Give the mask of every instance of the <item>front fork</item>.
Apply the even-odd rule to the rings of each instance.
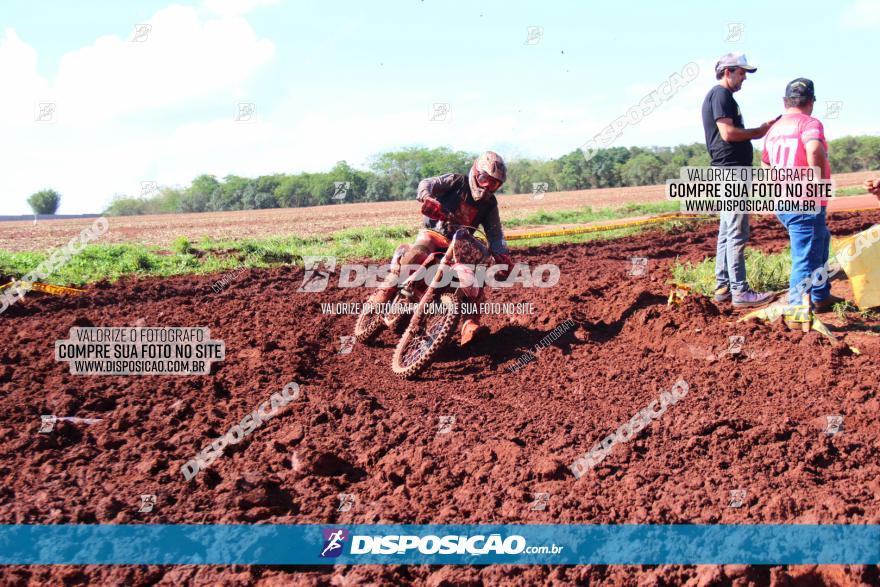
[[[449,267],[448,259],[450,254],[451,249],[450,247],[443,256],[433,277],[431,282],[426,289],[419,301],[419,307],[413,319],[413,325],[416,330],[420,330],[423,322],[425,313],[420,310],[433,299],[436,290],[445,270]],[[424,263],[428,263],[430,258]]]

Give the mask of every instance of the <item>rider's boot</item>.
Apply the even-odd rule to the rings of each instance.
[[[398,265],[391,268],[390,272],[383,282],[377,289],[377,290],[370,298],[370,302],[377,304],[383,304],[391,300],[394,296],[397,289],[400,270],[400,266]]]
[[[479,316],[473,316],[464,320],[461,330],[460,346],[465,346],[474,341],[482,339],[489,335],[490,331],[489,328],[479,323]]]
[[[371,303],[382,304],[391,300],[394,296],[400,284],[398,283],[401,267],[408,263],[412,263],[413,258],[418,259],[419,265],[428,255],[420,251],[413,251],[417,248],[425,249],[418,245],[412,246],[406,245],[402,245],[395,254],[391,264],[390,271],[388,275],[370,298]]]

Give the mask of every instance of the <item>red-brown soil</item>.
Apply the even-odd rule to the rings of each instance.
[[[390,377],[391,335],[386,332],[374,347],[356,346],[351,354],[339,354],[340,337],[352,333],[353,316],[322,316],[320,302],[363,301],[364,289],[297,293],[303,271],[288,267],[246,272],[218,295],[210,289],[216,276],[134,280],[90,286],[88,297],[54,298],[33,293],[0,317],[0,410],[6,422],[0,430],[0,523],[880,523],[880,340],[876,321],[845,336],[862,354],[856,355],[813,332],[805,336],[773,325],[737,323],[731,309],[691,296],[679,307],[667,307],[669,268],[677,257],[696,261],[714,253],[714,223],[702,223],[690,232],[651,231],[629,239],[574,245],[548,245],[516,253],[518,262],[559,264],[563,278],[553,289],[496,289],[488,300],[532,302],[534,316],[487,316],[494,335],[469,350],[450,348],[420,381],[400,381]],[[730,565],[639,567],[395,567],[349,566],[302,569],[287,567],[8,567],[0,570],[0,584],[294,584],[423,583],[431,585],[575,583],[741,585],[879,584],[878,567],[749,567]],[[142,318],[145,326],[206,326],[225,343],[227,358],[207,377],[74,377],[53,356],[54,343],[74,325],[129,326]],[[301,383],[303,396],[188,483],[178,468],[206,443],[224,432],[290,380]],[[689,394],[631,442],[616,446],[596,470],[577,481],[566,467],[681,377],[690,384]],[[788,239],[776,219],[755,220],[751,245],[766,251],[781,251]],[[514,374],[506,369],[555,327],[571,318],[578,325]],[[829,222],[833,235],[851,234],[880,221],[880,215],[835,214]],[[52,434],[38,434],[41,413],[104,419],[93,425],[60,423]],[[631,256],[648,257],[647,277],[628,276]],[[826,415],[844,415],[844,432],[826,435]],[[157,494],[155,511],[138,514],[139,494]],[[354,493],[357,502],[350,512],[337,512],[339,492]],[[551,493],[547,511],[530,510],[533,492]],[[742,354],[725,353],[732,335],[745,336]],[[729,508],[729,491],[746,489],[743,507]],[[456,416],[451,432],[438,435],[439,416]]]

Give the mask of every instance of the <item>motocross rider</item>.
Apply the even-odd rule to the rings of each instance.
[[[501,156],[490,150],[477,157],[466,176],[455,172],[424,179],[418,185],[417,200],[422,203],[421,211],[424,216],[424,226],[451,240],[457,225],[466,228],[472,233],[481,224],[487,237],[489,249],[497,264],[507,266],[496,274],[498,279],[505,279],[506,275],[513,266],[504,237],[495,192],[501,188],[506,178],[506,166]],[[414,243],[401,259],[401,266],[419,265],[432,253],[447,244],[435,234],[422,230]],[[467,315],[462,325],[460,342],[462,346],[489,334],[489,329],[479,323],[480,315],[472,313]],[[393,294],[393,288],[379,293],[380,301],[387,301]],[[482,290],[477,302],[483,300]]]

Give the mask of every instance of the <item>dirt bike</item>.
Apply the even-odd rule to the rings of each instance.
[[[422,276],[432,267],[438,264],[450,241],[445,235],[430,229],[422,229],[419,234],[434,242],[439,250],[427,258],[421,264],[422,270],[406,277],[401,282],[397,275],[400,270],[401,260],[410,249],[410,244],[403,244],[397,248],[388,267],[394,278],[390,286],[396,288],[395,294],[384,303],[379,303],[375,300],[384,296],[373,293],[363,305],[355,325],[354,336],[359,343],[370,344],[383,329],[387,328],[400,335],[411,317],[410,307],[425,293],[427,285]],[[386,289],[385,283],[379,289]]]
[[[451,240],[445,239],[447,243],[445,249],[436,251],[425,260],[424,267],[438,266],[431,282],[417,298],[418,302],[394,352],[392,360],[392,372],[405,379],[412,379],[428,366],[453,337],[460,317],[459,302],[476,301],[481,293],[481,288],[475,281],[474,268],[479,265],[492,265],[494,260],[485,244],[473,236],[467,229],[472,227],[457,227]],[[451,279],[450,270],[456,279]]]

